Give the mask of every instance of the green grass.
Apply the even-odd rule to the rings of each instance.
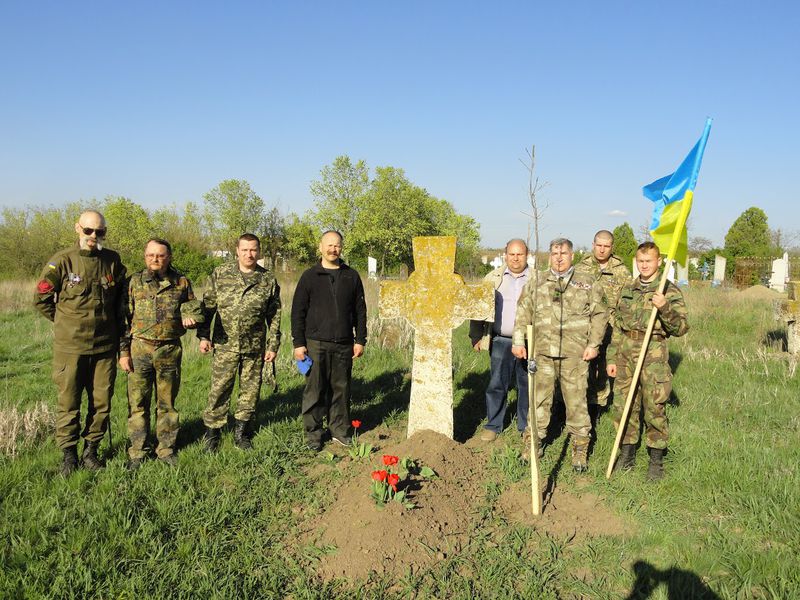
[[[60,455],[50,435],[36,447],[22,447],[16,458],[0,457],[0,598],[264,597],[269,598],[572,598],[669,597],[800,598],[800,514],[798,503],[800,449],[800,385],[795,363],[778,350],[769,303],[744,300],[733,292],[693,289],[687,295],[692,329],[687,337],[669,342],[675,372],[673,405],[669,408],[672,436],[665,480],[656,486],[645,482],[646,456],[640,448],[635,471],[605,480],[604,473],[614,434],[609,414],[600,419],[588,476],[575,476],[560,456],[564,434],[546,451],[542,475],[556,474],[556,486],[592,492],[634,525],[634,536],[559,540],[527,525],[508,522],[493,504],[504,489],[527,478],[527,467],[517,461],[518,436],[504,434],[491,450],[470,544],[427,570],[396,579],[374,574],[368,581],[319,581],[313,566],[335,548],[300,547],[297,530],[303,520],[323,511],[341,476],[339,463],[331,462],[326,477],[310,477],[306,468],[324,460],[303,452],[299,408],[303,379],[292,369],[288,318],[284,318],[284,345],[278,358],[278,393],[263,392],[253,453],[239,452],[226,432],[221,452],[212,456],[200,452],[201,415],[209,385],[209,358],[198,354],[195,339],[187,337],[181,397],[180,469],[172,470],[152,460],[134,475],[124,470],[126,408],[123,376],[118,381],[112,412],[113,453],[104,473],[79,472],[65,480],[57,474]],[[27,409],[42,401],[55,405],[50,376],[50,324],[26,308],[0,314],[0,410]],[[373,342],[354,369],[353,414],[367,423],[382,423],[401,432],[405,422],[410,354],[407,350],[382,350]],[[483,391],[488,380],[488,356],[470,351],[464,326],[455,333],[456,402],[455,437],[463,441],[480,429],[484,408]]]

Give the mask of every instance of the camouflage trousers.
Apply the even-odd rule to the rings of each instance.
[[[639,441],[642,416],[644,417],[645,439],[648,448],[666,449],[669,435],[669,426],[665,405],[671,393],[672,375],[667,359],[666,345],[664,341],[651,343],[642,369],[638,386],[632,402],[631,411],[621,444],[635,444]],[[639,353],[640,345],[625,344],[617,356],[617,370],[616,385],[621,401],[615,402],[614,419],[615,429],[619,427],[625,400],[628,394]]]
[[[591,431],[591,425],[586,399],[588,363],[580,357],[558,358],[536,355],[538,369],[534,377],[536,426],[540,440],[545,437],[551,418],[555,384],[559,382],[566,409],[566,426],[573,438],[588,438]]]
[[[128,433],[130,440],[129,455],[131,459],[142,459],[149,453],[150,413],[152,394],[154,386],[156,393],[156,422],[157,456],[164,457],[174,453],[179,427],[179,416],[174,404],[180,388],[182,348],[179,340],[160,342],[151,342],[133,338],[131,349],[134,371],[128,374],[127,388],[128,394]]]
[[[608,377],[606,369],[607,365],[606,358],[606,351],[611,340],[611,327],[608,327],[605,337],[599,349],[599,353],[597,357],[589,362],[589,366],[587,394],[587,401],[589,405],[607,406],[612,392],[613,380]]]
[[[203,414],[203,421],[207,428],[216,429],[223,427],[227,422],[227,416],[237,371],[239,375],[239,394],[237,407],[235,413],[235,419],[242,421],[249,421],[255,412],[256,404],[260,394],[264,357],[263,353],[253,354],[243,354],[232,352],[214,350],[212,366],[212,380],[206,409]]]
[[[80,355],[63,353],[54,348],[52,377],[58,391],[58,403],[56,421],[56,443],[60,449],[75,447],[78,443],[80,427],[80,408],[83,391],[87,392],[87,409],[85,426],[81,435],[87,442],[100,442],[106,430],[114,388],[116,373],[116,352],[110,352],[94,355]]]

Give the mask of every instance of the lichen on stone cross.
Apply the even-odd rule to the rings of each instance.
[[[414,330],[414,344],[411,392],[408,423],[408,437],[420,430],[432,430],[453,438],[452,330],[468,319],[492,321],[494,317],[494,291],[491,284],[466,285],[461,276],[453,272],[455,260],[456,237],[417,237],[412,240],[415,269],[406,282],[388,281],[381,283],[379,309],[381,318],[405,318]]]

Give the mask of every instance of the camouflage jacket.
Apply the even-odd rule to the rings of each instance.
[[[625,284],[630,280],[631,274],[629,270],[620,258],[614,255],[611,255],[605,267],[601,268],[596,258],[590,253],[575,266],[577,271],[585,272],[594,276],[597,282],[601,284],[603,288],[609,310],[609,321],[613,326],[614,313],[620,291]]]
[[[607,364],[615,364],[616,356],[620,349],[641,348],[641,341],[634,340],[625,333],[630,331],[642,333],[646,331],[653,306],[652,298],[658,286],[661,273],[652,282],[643,283],[639,277],[631,279],[622,289],[617,303],[615,323],[611,343],[607,351]],[[658,311],[651,339],[648,348],[655,349],[663,346],[662,351],[666,346],[666,338],[672,336],[678,337],[684,335],[689,329],[686,306],[680,289],[671,282],[667,281],[664,294],[668,303]]]
[[[534,293],[537,289],[535,272],[531,272],[531,278],[523,290],[518,303],[512,344],[516,346],[525,346],[527,324],[535,324],[535,353],[552,357],[580,357],[588,346],[598,348],[603,340],[607,323],[607,307],[601,286],[595,285],[592,275],[575,271],[563,278],[549,271],[537,273],[539,279],[535,319],[534,314]]]
[[[281,335],[280,328],[281,312],[280,289],[272,273],[257,264],[254,272],[247,278],[240,272],[237,261],[218,266],[210,276],[210,286],[203,296],[204,322],[198,326],[197,336],[201,339],[211,339],[216,349],[245,354],[255,354],[267,351],[278,351]],[[213,320],[213,337],[210,333]]]
[[[127,329],[120,343],[122,356],[129,356],[131,339],[135,337],[141,339],[163,341],[179,339],[186,331],[182,324],[182,318],[192,318],[199,323],[204,319],[202,308],[199,301],[195,298],[189,279],[170,266],[164,278],[160,279],[147,269],[138,272],[130,277],[127,288]]]
[[[34,298],[35,306],[45,317],[54,322],[54,346],[58,351],[71,354],[99,354],[111,351],[117,351],[120,337],[125,330],[125,317],[124,304],[126,271],[117,253],[109,249],[93,250],[83,250],[77,245],[56,253],[45,267],[38,282]]]

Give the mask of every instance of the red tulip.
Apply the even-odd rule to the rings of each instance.
[[[387,479],[388,473],[386,470],[375,470],[377,471],[373,471],[371,475],[373,480],[378,481],[384,481]]]
[[[388,466],[396,465],[399,461],[399,459],[397,456],[387,455],[383,455],[383,463]]]
[[[400,479],[398,474],[393,473],[388,475],[388,484],[391,485],[395,492],[396,490],[397,492],[397,483],[398,485]]]
[[[360,428],[361,425],[361,421],[359,420],[352,420],[351,422],[352,426],[356,429]]]

